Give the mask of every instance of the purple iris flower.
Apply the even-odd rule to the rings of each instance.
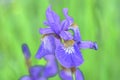
[[[44,24],[48,26],[48,28],[42,28],[40,29],[40,33],[44,35],[44,39],[43,37],[41,45],[36,54],[36,58],[40,59],[41,58],[46,55],[51,54],[55,54],[55,50],[57,45],[59,44],[61,39],[68,40],[74,39],[73,38],[73,37],[69,31],[68,32],[68,27],[73,23],[73,19],[69,16],[68,15],[68,9],[66,8],[63,9],[64,17],[65,15],[65,21],[64,19],[61,23],[60,20],[59,16],[55,13],[55,12],[51,10],[51,6],[50,8],[49,6],[46,12],[46,17],[47,19]]]
[[[65,40],[69,40],[73,39],[73,37],[70,32],[67,31],[69,26],[73,23],[73,19],[69,16],[68,15],[68,9],[66,8],[63,9],[63,12],[66,19],[61,22],[60,23],[60,18],[59,17],[55,12],[51,10],[51,7],[49,7],[46,12],[46,17],[47,19],[44,24],[49,27],[47,28],[41,28],[40,31],[41,34],[54,34],[59,37]]]
[[[48,78],[56,75],[58,71],[57,64],[55,58],[56,57],[52,55],[48,55],[44,56],[44,57],[47,62],[45,66],[40,66],[36,65],[38,66],[32,66],[32,68],[30,64],[28,64],[29,62],[30,55],[31,55],[28,47],[27,44],[23,44],[22,47],[23,52],[26,59],[27,64],[29,73],[29,75],[24,76],[19,79],[22,80],[48,80]]]
[[[69,28],[69,30],[73,30],[74,33],[73,38],[74,36],[73,40],[70,40],[64,41],[64,43],[59,44],[56,48],[55,55],[56,53],[56,57],[59,63],[63,66],[67,68],[76,67],[80,66],[83,62],[82,54],[81,53],[80,49],[84,49],[88,48],[97,50],[97,48],[98,48],[96,43],[95,42],[87,41],[82,41],[81,38],[80,34],[79,29],[76,25],[71,25]]]
[[[29,71],[30,74],[28,76],[24,76],[21,78],[19,79],[22,80],[47,80],[47,79],[41,76],[43,71],[43,67],[41,66],[34,66],[30,68]]]
[[[91,41],[82,41],[80,33],[80,31],[77,25],[74,24],[73,19],[73,18],[68,15],[68,9],[66,8],[63,9],[63,11],[65,18],[63,21],[60,21],[60,17],[53,11],[52,12],[51,7],[48,7],[47,11],[46,12],[46,18],[47,18],[44,24],[49,27],[45,28],[41,28],[40,30],[40,33],[43,35],[41,44],[39,48],[35,57],[38,59],[45,58],[45,59],[47,62],[47,63],[44,67],[42,66],[38,66],[28,67],[29,69],[29,76],[25,76],[20,79],[21,80],[46,80],[50,77],[55,76],[58,72],[57,60],[59,62],[61,66],[65,67],[68,70],[64,70],[64,69],[60,71],[60,77],[64,80],[73,80],[73,78],[76,78],[76,80],[84,80],[83,76],[81,72],[77,67],[81,65],[84,62],[81,51],[79,50],[84,49],[88,49],[86,48],[97,50],[98,48],[96,43]],[[23,51],[26,58],[27,59],[31,58],[30,57],[29,50],[27,46],[25,45],[23,45]],[[73,35],[68,31],[72,30],[73,31]],[[72,68],[76,70],[73,72],[72,69]],[[72,77],[73,73],[75,75],[76,76]]]
[[[76,69],[75,73],[72,73],[70,69],[65,69],[67,70],[61,70],[59,74],[61,79],[64,80],[73,80],[73,77],[71,76],[75,75],[75,79],[78,80],[84,80],[84,78],[82,72],[78,69]]]

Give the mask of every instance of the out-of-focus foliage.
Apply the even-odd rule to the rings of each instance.
[[[69,8],[69,15],[71,15],[79,26],[83,41],[84,40],[88,40],[95,41],[98,43],[99,49],[98,51],[90,50],[82,50],[83,55],[85,63],[79,67],[84,74],[85,80],[120,80],[120,49],[119,50],[120,44],[120,0],[49,0],[0,0],[0,80],[17,80],[23,75],[28,74],[27,69],[26,65],[25,67],[25,62],[24,57],[21,50],[21,44],[26,43],[27,43],[30,48],[32,55],[32,64],[39,64],[44,65],[45,63],[44,59],[40,60],[35,60],[34,56],[40,44],[40,39],[41,37],[39,33],[39,28],[44,27],[43,22],[45,19],[45,12],[48,6],[52,5],[53,10],[54,10],[60,15],[61,19],[63,19],[62,8],[67,7],[65,8]],[[58,75],[53,78],[49,79],[52,80],[60,80],[58,76]]]

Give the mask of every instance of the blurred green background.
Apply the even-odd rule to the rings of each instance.
[[[69,15],[71,15],[79,26],[83,41],[84,40],[88,40],[95,41],[98,43],[99,49],[98,51],[90,50],[91,49],[86,50],[82,50],[83,57],[85,62],[80,67],[80,68],[84,75],[85,79],[86,80],[120,80],[120,27],[120,0],[0,0],[0,80],[17,80],[22,76],[26,74],[27,75],[28,74],[26,65],[25,64],[25,60],[21,50],[21,44],[26,43],[27,43],[31,51],[32,55],[32,63],[33,65],[38,64],[44,65],[45,63],[44,59],[40,60],[35,60],[34,56],[38,49],[40,44],[40,39],[41,37],[39,33],[39,28],[44,27],[43,22],[45,19],[45,12],[48,6],[52,5],[53,10],[58,14],[60,15],[61,19],[64,19],[63,15],[62,10],[63,7],[69,8]],[[59,76],[58,75],[53,78],[49,79],[52,80],[60,80]]]

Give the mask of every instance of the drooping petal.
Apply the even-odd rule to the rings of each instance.
[[[55,44],[55,40],[53,36],[45,36],[41,45],[36,54],[36,58],[40,59],[41,58],[46,55],[50,54],[54,54],[56,45]]]
[[[39,34],[50,34],[55,32],[50,28],[40,28],[39,32],[41,33]]]
[[[75,74],[76,76],[76,80],[84,80],[84,77],[82,73],[79,69],[77,69]]]
[[[58,71],[57,66],[57,64],[53,62],[52,63],[48,63],[45,68],[44,71],[43,76],[47,78],[51,77],[56,75]]]
[[[59,63],[63,66],[67,68],[75,67],[79,66],[83,63],[83,59],[80,51],[79,50],[77,45],[75,43],[74,46],[72,46],[65,48],[63,44],[61,44],[56,48],[55,55],[56,53],[56,57]]]
[[[70,32],[66,31],[63,31],[59,34],[62,39],[67,40],[72,40],[73,38],[72,34]]]
[[[48,55],[44,56],[45,60],[50,61],[54,61],[55,60],[55,56],[53,55]]]
[[[27,76],[24,76],[19,79],[21,80],[32,80],[31,77]]]
[[[74,21],[73,18],[68,15],[68,10],[69,9],[65,8],[63,10],[64,15],[66,19],[64,20],[63,21],[61,26],[62,28],[62,30],[68,30],[68,28],[73,22]]]
[[[61,79],[64,80],[74,80],[72,79],[72,75],[71,71],[67,71],[61,70],[59,74]]]
[[[43,76],[47,78],[51,77],[56,75],[58,71],[57,62],[56,64],[55,56],[53,55],[46,55],[45,58],[47,61],[47,63],[44,70]]]
[[[48,80],[48,79],[44,77],[40,77],[40,78],[36,80]]]
[[[26,59],[29,59],[31,56],[30,50],[29,49],[27,45],[28,44],[23,44],[22,46],[22,50]]]
[[[69,30],[73,30],[74,33],[73,37],[74,35],[73,39],[78,43],[79,42],[81,42],[81,37],[80,32],[78,27],[77,26],[75,27],[69,27]]]
[[[39,48],[35,56],[38,60],[39,59],[46,55],[46,53],[44,48],[44,44],[43,41]]]
[[[50,6],[49,6],[46,12],[46,17],[48,22],[46,22],[50,24],[49,25],[51,28],[55,33],[59,34],[60,30],[60,19],[58,15],[53,11],[52,11]]]
[[[30,71],[30,76],[35,79],[40,77],[41,73],[42,73],[44,68],[42,67],[44,66],[40,66],[36,65],[37,66],[32,66],[29,71]]]
[[[88,48],[97,50],[98,48],[97,43],[89,41],[81,41],[79,44],[79,48],[82,49],[87,49]]]

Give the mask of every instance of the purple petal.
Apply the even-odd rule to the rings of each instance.
[[[68,21],[68,19],[67,21],[66,19],[62,21],[61,24],[61,30],[64,31],[64,30],[68,30],[68,28],[70,25]]]
[[[76,75],[75,73],[76,76],[76,80],[84,80],[84,77],[82,73],[78,68],[76,71]]]
[[[64,47],[63,44],[60,44],[56,49],[55,53],[56,51],[56,57],[59,63],[63,66],[67,68],[75,67],[79,66],[83,63],[83,59],[80,51],[79,50],[77,45],[76,44],[73,46],[71,46],[67,48]]]
[[[68,10],[69,9],[65,8],[63,10],[64,15],[66,19],[62,22],[62,30],[67,30],[68,28],[73,22],[74,21],[73,18],[68,15]]]
[[[33,80],[28,76],[22,76],[24,77],[20,78],[20,80]]]
[[[27,45],[28,44],[23,44],[22,46],[22,50],[26,59],[29,59],[31,56],[29,49]]]
[[[55,56],[53,55],[47,55],[43,57],[48,61],[54,61],[55,60]]]
[[[74,80],[72,79],[72,75],[71,71],[67,71],[61,70],[59,74],[62,80]]]
[[[43,76],[47,78],[52,77],[50,76],[55,76],[56,75],[58,71],[57,64],[55,58],[55,56],[53,55],[48,55],[46,56],[45,57],[45,58],[47,61],[46,67],[45,67]]]
[[[70,32],[66,31],[63,31],[59,34],[62,39],[67,40],[72,40],[73,38],[72,34]]]
[[[55,31],[56,34],[57,32],[57,35],[60,31],[60,19],[58,15],[53,11],[52,11],[50,6],[49,6],[46,12],[47,21],[49,22],[46,22],[50,24],[48,25],[53,29],[51,30]]]
[[[44,77],[39,77],[41,78],[37,79],[38,80],[48,80]]]
[[[49,25],[48,21],[44,21],[44,25],[46,26],[50,26]]]
[[[80,32],[78,27],[69,27],[69,30],[73,30],[74,34],[74,39],[77,43],[80,42],[81,42],[81,37]]]
[[[81,41],[79,44],[79,48],[85,49],[88,48],[97,50],[98,48],[97,44],[95,42],[87,41]]]
[[[43,66],[37,66],[39,65],[35,66],[32,66],[30,69],[30,76],[33,78],[38,78],[43,70]]]
[[[54,54],[55,50],[55,40],[53,36],[45,36],[41,45],[40,48],[39,48],[37,53],[36,54],[36,58],[40,59],[41,58],[46,55],[50,54]]]
[[[40,28],[40,32],[39,30],[40,34],[50,34],[55,32],[50,28]]]

